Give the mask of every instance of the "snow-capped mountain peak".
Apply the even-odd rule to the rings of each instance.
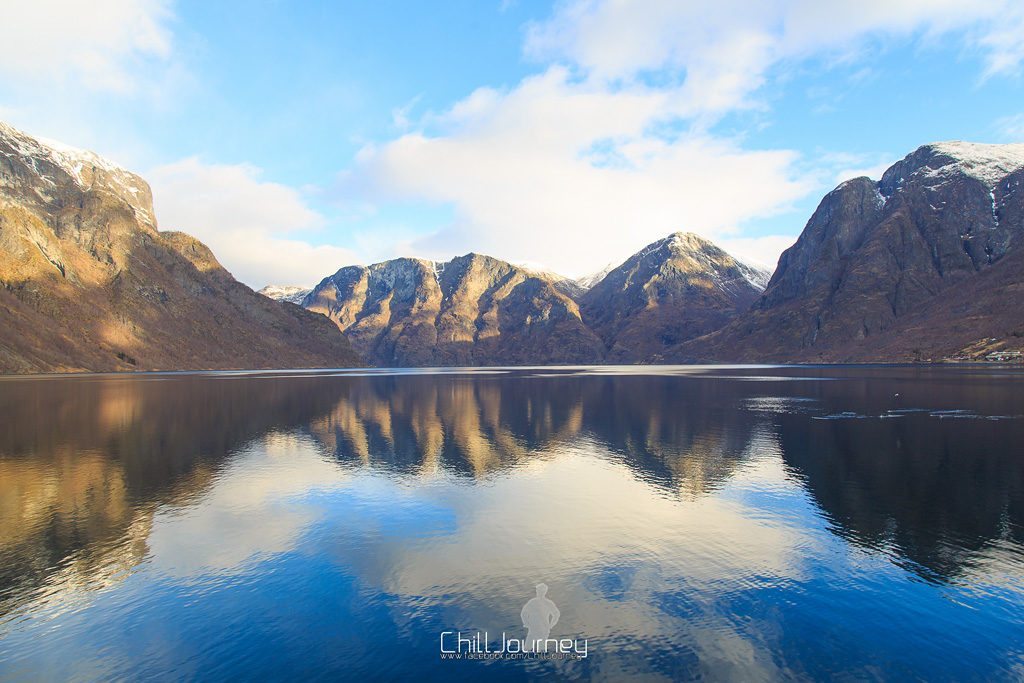
[[[996,183],[1004,177],[1024,167],[1024,143],[1008,144],[990,144],[954,141],[930,144],[926,146],[937,154],[952,159],[955,166],[967,175],[974,177],[989,185]]]
[[[608,263],[601,269],[588,275],[578,278],[575,282],[583,291],[587,291],[598,283],[618,265],[614,263]]]
[[[79,189],[86,191],[105,190],[125,201],[133,210],[140,221],[156,230],[150,186],[139,176],[126,170],[113,162],[93,152],[76,148],[44,138],[31,136],[0,120],[0,154],[18,159],[39,178],[43,187],[37,194],[45,201],[51,199],[44,187],[55,188],[62,182],[53,176],[55,169],[66,174]]]

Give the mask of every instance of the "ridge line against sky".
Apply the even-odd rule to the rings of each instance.
[[[695,231],[743,258],[773,266],[778,254],[795,239],[822,194],[850,176],[872,176],[923,143],[951,139],[1000,142],[1024,141],[1024,4],[1010,0],[983,3],[949,0],[719,2],[592,0],[551,3],[521,1],[363,4],[205,3],[162,0],[41,0],[6,4],[0,32],[0,118],[30,133],[89,148],[142,174],[153,187],[159,227],[187,231],[207,243],[226,267],[247,284],[313,284],[342,266],[406,255],[443,261],[472,250],[577,276],[599,269],[676,230]]]

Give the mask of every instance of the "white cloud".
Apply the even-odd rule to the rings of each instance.
[[[574,81],[565,70],[557,67],[524,81],[511,91],[479,90],[434,119],[447,133],[433,137],[413,132],[384,145],[364,147],[345,190],[357,194],[376,193],[379,199],[412,198],[453,204],[457,222],[411,245],[419,253],[436,259],[471,250],[488,252],[513,261],[539,261],[569,275],[584,274],[620,258],[677,229],[695,230],[711,237],[730,235],[742,221],[775,213],[806,193],[811,187],[791,169],[796,155],[786,151],[745,151],[730,141],[690,132],[665,136],[650,132],[662,123],[670,123],[681,105],[674,92],[637,85],[613,89],[587,81]]]
[[[717,244],[728,253],[749,263],[761,266],[769,270],[773,271],[777,265],[780,255],[797,241],[796,235],[768,235],[757,237],[739,237],[720,239]]]
[[[821,185],[831,188],[853,178],[864,177],[879,180],[884,172],[904,154],[879,153],[871,154],[828,151],[819,149],[814,156],[815,162],[818,168]]]
[[[269,283],[310,285],[356,259],[349,250],[325,244],[312,244],[288,233],[320,229],[325,223],[325,218],[307,206],[302,196],[293,188],[262,180],[260,169],[247,164],[231,165],[206,164],[193,157],[153,169],[146,176],[152,187],[157,218],[162,230],[181,230],[198,238],[210,247],[224,266],[240,280],[257,288]]]
[[[691,230],[732,247],[740,256],[771,265],[797,234],[752,238],[742,233],[745,223],[785,211],[809,194],[853,175],[881,175],[882,159],[815,161],[813,169],[790,150],[750,150],[738,140],[713,135],[711,125],[726,112],[766,105],[757,99],[765,83],[780,76],[778,67],[821,56],[830,62],[858,60],[874,42],[891,38],[933,40],[955,32],[986,59],[986,74],[1019,69],[1023,40],[1006,26],[1024,24],[1009,0],[981,3],[958,0],[864,0],[822,3],[810,0],[724,0],[714,3],[678,0],[583,0],[561,4],[550,20],[529,26],[524,51],[549,66],[508,89],[480,88],[443,112],[424,115],[417,128],[403,111],[402,123],[413,128],[387,143],[366,146],[341,184],[345,195],[386,201],[411,199],[453,207],[456,218],[450,225],[437,225],[434,233],[402,244],[411,253],[437,259],[473,249],[516,261],[539,261],[570,276],[596,270],[675,230]]]
[[[165,65],[172,56],[172,35],[169,25],[173,17],[168,0],[93,0],[86,2],[71,0],[34,0],[5,4],[0,30],[0,75],[27,85],[36,85],[41,81],[51,88],[65,83],[102,91],[131,92],[139,86],[139,71],[155,64]]]
[[[729,2],[678,2],[670,0],[640,3],[616,2],[575,2],[567,4],[548,22],[533,25],[528,32],[525,47],[526,54],[539,59],[565,59],[598,81],[629,79],[638,73],[668,69],[687,73],[680,89],[690,106],[703,111],[720,112],[745,105],[745,96],[763,83],[764,65],[774,59],[775,41],[765,25],[769,24],[774,13],[771,3],[741,3],[741,12]]]

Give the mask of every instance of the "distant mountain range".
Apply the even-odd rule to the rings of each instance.
[[[488,256],[470,254],[441,263],[409,258],[397,259],[365,267],[349,265],[321,282],[303,301],[303,307],[331,318],[370,364],[404,366],[526,364],[578,364],[599,362],[603,356],[601,339],[582,322],[578,304],[558,286],[558,280]]]
[[[674,233],[594,276],[577,280],[472,253],[442,263],[404,257],[368,266],[345,266],[313,288],[269,285],[258,294],[233,279],[204,245],[182,233],[158,231],[147,183],[94,154],[39,140],[0,124],[0,372],[345,366],[363,363],[391,366],[734,362],[844,362],[1011,358],[1024,350],[1024,145],[989,145],[955,142],[923,146],[886,171],[879,182],[864,177],[846,181],[825,197],[773,274],[740,261],[696,234]]]
[[[358,352],[372,364],[390,366],[641,363],[682,342],[720,328],[750,306],[763,289],[770,273],[740,262],[698,235],[677,233],[648,246],[617,267],[607,271],[593,286],[477,254],[469,254],[441,263],[403,257],[369,266],[348,266],[322,281],[299,302],[303,307],[331,318],[345,334]],[[293,288],[275,287],[263,290],[275,298],[295,301]]]
[[[91,153],[38,140],[0,122],[0,372],[105,371],[120,370],[290,367],[359,364],[345,337],[324,317],[268,300],[233,279],[204,245],[184,233],[157,231],[149,186],[140,178]]]

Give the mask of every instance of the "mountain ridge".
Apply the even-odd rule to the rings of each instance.
[[[768,278],[765,272],[741,263],[708,241],[692,233],[676,233],[646,247],[587,289],[557,274],[515,264],[474,252],[443,262],[404,257],[365,266],[345,266],[321,282],[304,300],[303,305],[332,319],[364,356],[382,365],[516,364],[565,364],[642,361],[651,350],[714,329],[746,307],[760,291],[758,283]],[[615,293],[616,285],[607,285],[621,269],[642,264],[646,271],[631,272],[629,293]],[[641,290],[656,292],[641,304],[622,301]],[[642,341],[653,329],[660,340],[653,345]],[[604,313],[601,306],[606,302],[622,310]]]
[[[331,318],[365,357],[384,365],[528,364],[537,356],[564,364],[594,362],[600,359],[599,342],[581,321],[576,303],[560,291],[549,279],[510,263],[474,252],[443,263],[405,257],[366,266],[346,266],[322,281],[305,299],[303,306]]]
[[[746,263],[694,233],[677,232],[649,244],[618,265],[575,280],[526,264],[518,265],[473,252],[443,262],[404,257],[365,266],[344,266],[313,288],[266,286],[258,294],[235,280],[205,245],[184,233],[158,230],[149,185],[140,177],[91,152],[37,139],[0,121],[0,320],[0,372],[351,365],[361,363],[353,348],[378,365],[479,365],[700,362],[877,362],[983,358],[1024,353],[1024,144],[996,145],[955,141],[924,144],[887,168],[879,180],[853,177],[826,194],[772,274]]]

